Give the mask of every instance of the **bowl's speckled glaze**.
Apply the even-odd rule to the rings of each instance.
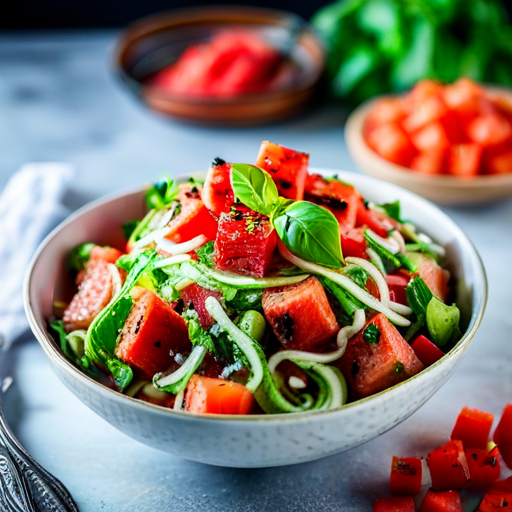
[[[286,465],[313,460],[349,449],[384,433],[411,415],[439,389],[459,365],[482,319],[487,298],[487,286],[484,268],[474,247],[459,227],[441,210],[427,201],[395,185],[362,175],[339,171],[320,171],[326,174],[336,174],[343,180],[354,184],[365,197],[379,203],[400,200],[404,217],[413,221],[420,228],[448,250],[446,263],[456,281],[457,302],[461,310],[464,335],[455,348],[441,360],[408,381],[370,397],[331,411],[283,415],[233,416],[196,415],[163,408],[128,397],[102,386],[82,373],[66,359],[46,329],[46,320],[53,312],[53,301],[65,295],[65,283],[69,281],[64,264],[65,255],[74,246],[85,241],[122,246],[124,241],[121,224],[145,214],[144,187],[101,199],[77,211],[51,233],[40,246],[29,268],[25,284],[25,308],[31,327],[60,379],[80,400],[121,431],[142,443],[184,458],[215,465],[248,468]]]

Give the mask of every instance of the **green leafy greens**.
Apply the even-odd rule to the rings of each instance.
[[[460,338],[460,331],[459,327],[460,315],[460,311],[456,305],[448,306],[434,296],[429,303],[426,310],[426,320],[428,329],[434,343],[439,347],[443,349],[451,344],[455,341]]]
[[[339,0],[320,9],[312,18],[312,22],[324,37],[328,52],[327,71],[333,95],[357,103],[381,93],[406,90],[419,80],[425,78],[437,79],[443,82],[451,82],[462,76],[485,82],[512,86],[512,27],[502,2],[494,0]]]
[[[70,268],[77,271],[84,269],[86,264],[90,258],[91,251],[96,244],[92,243],[84,243],[73,248],[68,256],[67,263]]]
[[[96,316],[88,329],[84,344],[86,356],[95,364],[108,368],[114,378],[116,384],[120,390],[124,390],[129,384],[133,377],[133,372],[130,367],[114,355],[117,337],[132,308],[133,301],[129,293],[144,271],[154,260],[156,253],[152,251],[146,251],[139,254],[136,260],[132,265],[124,283],[118,295],[112,298],[111,302]]]
[[[162,210],[175,201],[178,195],[178,185],[171,177],[165,176],[157,182],[153,183],[146,193],[146,202],[149,209]]]

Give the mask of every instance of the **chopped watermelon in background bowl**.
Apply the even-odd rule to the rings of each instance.
[[[303,111],[313,100],[325,63],[324,46],[313,28],[299,16],[283,11],[253,7],[232,6],[228,7],[206,7],[176,10],[147,17],[129,26],[121,36],[117,46],[114,62],[116,72],[134,95],[153,111],[181,120],[203,124],[249,126],[281,120]]]
[[[47,320],[55,314],[55,304],[70,297],[71,279],[65,262],[71,249],[86,242],[124,249],[127,243],[121,226],[147,214],[147,185],[98,200],[76,212],[50,234],[39,248],[28,272],[25,289],[26,309],[30,324],[58,376],[73,393],[94,411],[126,434],[155,448],[189,459],[216,465],[238,467],[261,467],[285,465],[317,459],[349,449],[373,438],[394,427],[413,413],[441,387],[460,363],[483,317],[487,296],[485,271],[476,251],[466,236],[448,216],[431,203],[391,183],[344,171],[312,170],[325,177],[337,177],[330,181],[317,177],[313,184],[295,179],[295,189],[288,183],[279,186],[295,197],[304,192],[321,195],[321,188],[336,186],[346,193],[350,192],[349,182],[369,201],[378,204],[400,201],[402,218],[408,219],[446,251],[445,265],[453,276],[455,300],[460,310],[461,338],[446,355],[438,354],[428,339],[417,339],[417,357],[411,364],[428,367],[405,381],[379,392],[372,391],[370,383],[343,368],[353,392],[353,402],[327,410],[274,414],[246,414],[252,407],[253,398],[244,386],[232,381],[220,391],[218,379],[196,376],[190,384],[196,398],[194,412],[170,409],[171,403],[156,405],[152,400],[144,401],[114,391],[111,380],[100,383],[70,361],[48,330]],[[197,204],[197,190],[190,186],[189,178],[204,179],[205,173],[177,177],[178,191],[184,197],[177,219],[195,219],[206,205],[210,211],[219,211],[221,220],[226,218],[226,204],[218,197],[229,198],[229,184],[222,179],[224,162],[216,159],[209,173],[211,190],[228,190],[225,194],[203,195],[204,205]],[[129,341],[142,330],[150,331],[152,322],[131,322],[131,312],[115,348],[117,357],[138,365],[138,370],[150,375],[162,369],[154,367],[151,355],[161,348],[162,343],[151,344],[138,354]],[[153,331],[162,328],[162,322],[171,322],[175,331],[186,335],[182,319],[166,302],[140,287],[135,300],[141,313],[155,319]],[[189,287],[182,300],[195,307],[202,329],[210,328],[212,315],[220,325],[223,316],[210,304],[219,304],[214,292],[205,297],[201,287]],[[265,142],[262,146],[262,167],[269,165],[282,176],[272,163],[274,152],[288,154],[289,174],[304,177],[305,155]],[[377,343],[376,347],[383,350],[393,341],[386,335],[388,320],[381,314],[373,317],[360,345]],[[238,221],[249,227],[242,207],[228,227],[218,226],[218,233],[202,222],[203,232],[190,241],[216,237],[219,246],[233,238]],[[380,228],[366,208],[347,205],[344,215],[354,214],[353,221]],[[117,253],[94,248],[90,252],[94,264],[91,271],[100,272]],[[242,264],[250,266],[252,272],[265,274],[266,249],[260,249],[249,262],[237,253]],[[208,395],[222,393],[229,406],[226,414],[201,414],[210,410]],[[312,347],[320,334],[313,328],[331,329],[334,323],[325,315],[304,330]],[[388,274],[390,292],[397,303],[404,299],[400,290],[403,274]],[[162,247],[182,236],[184,232],[170,220]],[[263,299],[277,315],[281,303],[278,292],[264,293]],[[314,279],[314,286],[303,280],[293,289],[318,295],[323,287]],[[117,379],[123,379],[123,367],[115,357],[106,357],[105,363],[117,365],[112,372]],[[226,251],[239,251],[248,243],[247,232],[241,247],[226,246],[221,255],[221,264],[229,267],[230,259],[223,260]],[[446,292],[442,282],[431,283],[432,292],[442,297]],[[63,320],[69,324],[81,319],[74,316],[76,308],[70,307]],[[357,236],[348,247],[357,250]],[[202,300],[206,305],[206,312],[197,306]],[[103,307],[104,297],[99,297],[99,308]],[[130,268],[125,284],[132,278]],[[151,339],[147,331],[141,338]],[[405,359],[399,371],[409,363]],[[154,200],[158,203],[161,199],[158,193]],[[83,255],[73,254],[78,260]]]
[[[345,127],[345,139],[349,152],[361,171],[373,176],[390,181],[413,191],[431,200],[444,204],[461,204],[486,203],[512,196],[512,90],[501,87],[481,85],[464,78],[446,86],[431,80],[420,81],[408,94],[400,96],[380,96],[366,102],[352,112]]]

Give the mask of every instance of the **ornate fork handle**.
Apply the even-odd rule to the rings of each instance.
[[[63,484],[35,461],[19,443],[8,426],[2,410],[2,398],[3,392],[9,385],[12,379],[5,379],[0,392],[0,512],[51,512],[78,512],[78,508],[70,494]]]

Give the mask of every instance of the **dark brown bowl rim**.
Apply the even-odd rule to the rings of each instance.
[[[252,6],[230,5],[218,5],[205,8],[201,7],[182,8],[165,11],[144,17],[130,24],[120,35],[114,49],[113,56],[114,69],[117,75],[126,86],[139,97],[150,95],[171,102],[178,102],[200,106],[245,105],[249,103],[255,104],[262,103],[285,96],[297,94],[312,87],[320,80],[326,64],[326,54],[324,41],[316,29],[306,20],[297,14],[284,10]],[[122,63],[122,57],[133,43],[132,37],[139,41],[151,33],[166,29],[167,20],[203,18],[222,13],[227,9],[234,15],[241,14],[260,16],[271,16],[283,20],[296,20],[302,24],[309,35],[313,37],[316,43],[320,47],[322,58],[315,65],[314,72],[307,74],[300,82],[282,88],[260,92],[239,94],[227,97],[217,96],[203,97],[165,92],[159,88],[151,86],[133,78]]]

